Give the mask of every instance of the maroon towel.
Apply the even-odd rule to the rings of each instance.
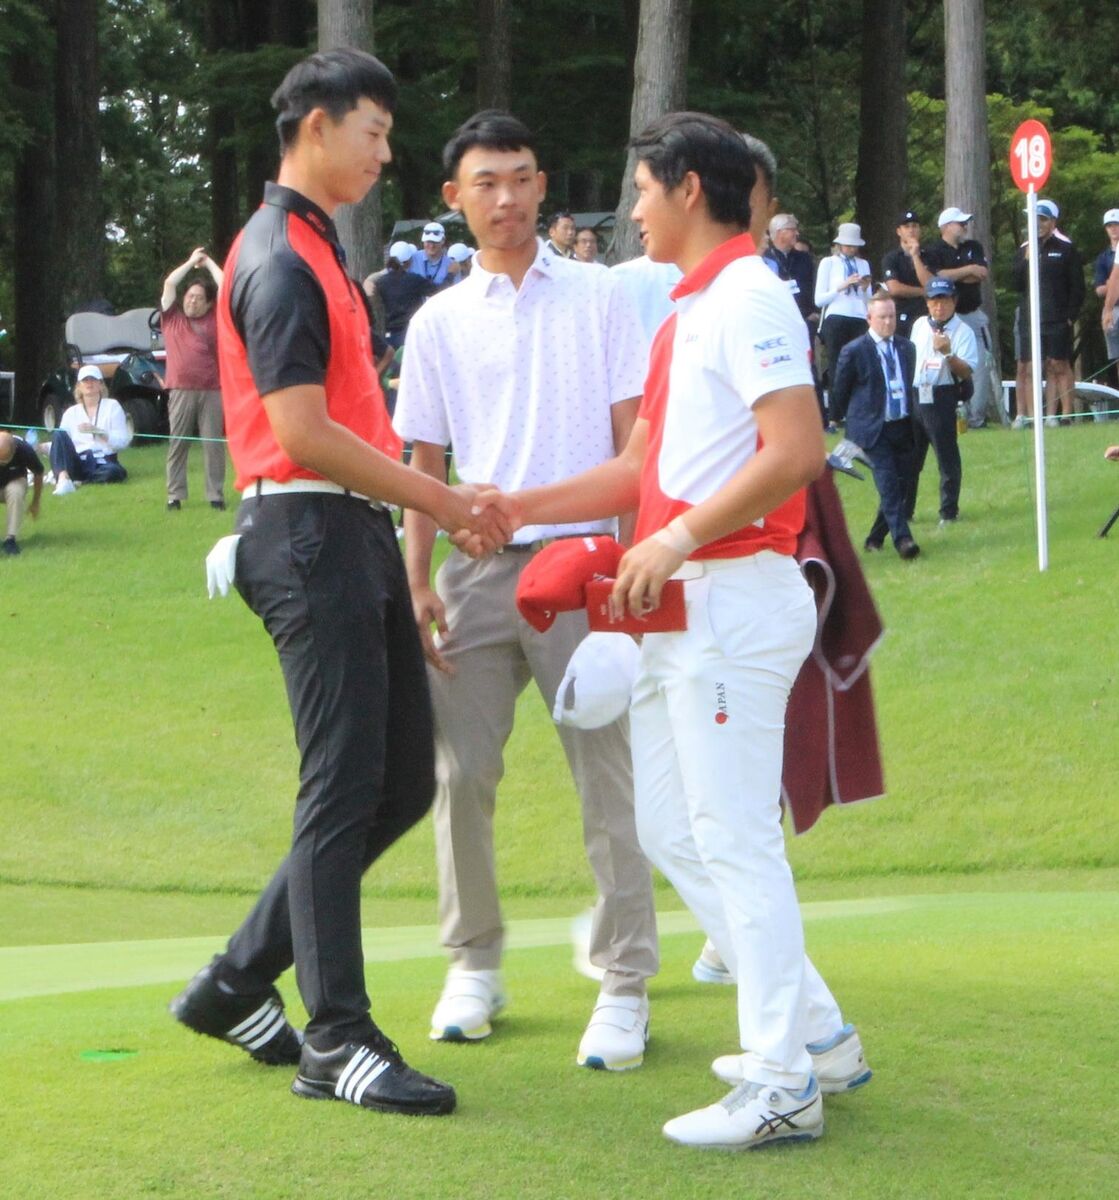
[[[811,828],[825,807],[878,796],[885,792],[869,670],[869,658],[884,630],[849,535],[841,501],[830,470],[808,487],[805,522],[795,555],[817,599],[818,623],[816,642],[792,689],[787,712],[784,749],[783,800],[792,812],[794,831],[799,834]]]

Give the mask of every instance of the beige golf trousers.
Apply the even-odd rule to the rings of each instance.
[[[470,970],[497,969],[502,956],[503,930],[494,861],[493,822],[497,788],[504,771],[503,749],[513,727],[516,699],[532,678],[550,711],[569,659],[587,632],[585,612],[560,614],[550,630],[539,634],[518,615],[514,596],[520,573],[532,558],[530,550],[510,549],[477,563],[454,550],[437,573],[436,588],[446,607],[449,636],[442,651],[457,670],[452,677],[429,668],[436,724],[436,790],[434,824],[439,875],[441,939],[455,964]],[[599,892],[592,921],[590,960],[606,971],[602,989],[613,994],[642,995],[645,979],[658,971],[658,955],[650,865],[637,844],[627,717],[593,732],[556,726],[581,801],[586,852]]]

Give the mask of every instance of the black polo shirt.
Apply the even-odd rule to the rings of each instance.
[[[27,472],[41,476],[44,472],[43,464],[32,447],[20,438],[13,438],[14,452],[10,461],[0,465],[0,489],[17,480],[25,478]]]
[[[979,242],[974,240],[965,240],[957,247],[953,247],[941,237],[937,242],[922,248],[922,257],[929,270],[936,273],[944,269],[953,269],[969,265],[975,265],[984,267],[988,265],[983,248]],[[979,310],[982,302],[981,284],[956,281],[956,313],[963,315]]]
[[[922,287],[910,255],[899,246],[883,256],[881,268],[884,281],[894,280],[907,286]],[[928,313],[924,296],[894,296],[898,317],[898,332],[909,338],[914,320]],[[920,252],[922,260],[926,261],[923,248]]]

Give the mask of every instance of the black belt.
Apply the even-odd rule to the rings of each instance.
[[[497,550],[498,554],[510,552],[515,553],[534,554],[556,541],[579,538],[606,536],[599,532],[591,531],[576,531],[547,537],[524,543],[509,543]]]

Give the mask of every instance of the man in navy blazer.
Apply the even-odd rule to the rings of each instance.
[[[886,293],[876,294],[868,304],[869,332],[844,346],[838,359],[829,404],[837,419],[846,419],[846,437],[860,446],[870,461],[880,500],[879,511],[863,546],[869,551],[882,549],[887,529],[901,558],[913,559],[921,552],[911,535],[906,515],[908,497],[913,485],[916,464],[913,423],[916,401],[913,384],[916,351],[908,339],[895,335],[897,320],[895,301]]]

